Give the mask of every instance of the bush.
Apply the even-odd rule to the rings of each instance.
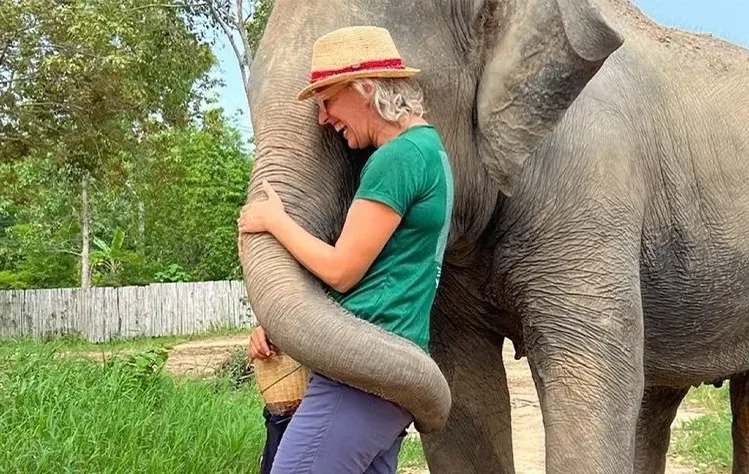
[[[216,369],[216,374],[220,379],[227,380],[235,387],[250,386],[254,378],[253,368],[247,355],[246,349],[236,349],[223,364]]]
[[[26,289],[27,285],[23,279],[22,275],[10,271],[4,270],[0,272],[0,290]]]

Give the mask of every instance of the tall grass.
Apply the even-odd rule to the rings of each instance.
[[[117,356],[103,364],[84,359],[56,356],[55,345],[17,344],[12,348],[5,346],[0,357],[0,463],[4,472],[44,473],[205,472],[256,472],[264,435],[260,401],[252,387],[234,389],[229,382],[192,380],[177,384],[162,371],[166,356],[165,351],[156,349],[137,354]]]
[[[261,400],[244,372],[245,351],[236,351],[235,358],[217,371],[218,380],[174,379],[163,371],[167,355],[163,338],[134,344],[139,351],[118,353],[104,363],[76,355],[69,341],[41,344],[26,341],[0,344],[0,472],[19,473],[215,473],[257,473],[265,435]],[[426,464],[420,440],[409,438],[403,444],[398,465],[405,469]]]

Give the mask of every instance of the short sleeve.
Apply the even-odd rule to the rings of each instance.
[[[421,197],[425,175],[424,159],[416,146],[407,141],[385,146],[374,153],[367,162],[362,172],[360,185],[354,197],[376,201],[383,203],[394,209],[402,218],[411,204]]]

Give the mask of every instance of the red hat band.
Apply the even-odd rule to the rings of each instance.
[[[394,58],[390,59],[374,60],[367,61],[337,69],[327,70],[320,70],[312,71],[310,75],[310,84],[335,75],[347,73],[371,70],[394,69],[404,69],[404,65],[401,58]]]

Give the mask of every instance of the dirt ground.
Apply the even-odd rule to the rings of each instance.
[[[512,348],[509,343],[505,348],[504,358],[506,365],[508,381],[510,386],[513,427],[513,441],[516,472],[520,474],[544,474],[544,435],[543,424],[538,400],[526,359],[514,361]],[[238,348],[246,348],[249,336],[232,336],[192,342],[176,346],[171,350],[167,365],[167,369],[173,372],[200,376],[209,374]],[[694,470],[680,464],[670,454],[666,474],[695,474]],[[697,414],[682,408],[674,422],[674,427]],[[428,469],[403,469],[402,474],[428,474]]]
[[[174,346],[169,352],[169,356],[167,360],[166,369],[173,373],[202,377],[212,375],[217,367],[224,363],[236,350],[246,349],[249,341],[249,335],[220,337],[195,341]]]

